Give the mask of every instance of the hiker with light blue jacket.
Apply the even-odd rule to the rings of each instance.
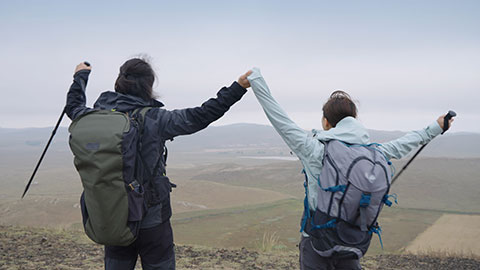
[[[330,147],[333,141],[338,142],[336,148],[341,149],[348,149],[360,145],[368,149],[375,158],[384,160],[385,164],[391,165],[389,159],[401,159],[416,148],[427,143],[443,131],[443,116],[422,130],[413,131],[395,140],[381,144],[371,144],[367,129],[356,119],[357,113],[356,106],[348,94],[342,91],[335,91],[324,105],[322,121],[323,131],[313,130],[311,134],[293,122],[273,97],[259,69],[254,68],[248,78],[254,93],[270,122],[288,146],[299,158],[303,166],[306,179],[305,183],[306,193],[304,216],[302,220],[302,234],[299,246],[300,252],[300,269],[361,269],[359,258],[364,255],[356,249],[354,245],[345,247],[336,246],[329,250],[318,250],[314,242],[319,240],[305,232],[305,227],[311,225],[306,220],[312,210],[317,209],[324,198],[330,198],[331,193],[341,194],[346,192],[344,187],[338,186],[329,189],[324,186],[320,186],[325,180],[320,181],[320,176],[324,168],[325,146]],[[387,193],[390,186],[391,174],[389,166],[385,165],[383,170],[387,176],[385,180],[388,186]],[[329,224],[317,225],[312,225],[327,231],[335,226],[330,219]],[[321,241],[328,243],[335,242],[325,233]],[[370,199],[371,194],[364,193],[361,200]],[[374,226],[370,226],[370,231],[365,233],[379,232]],[[366,243],[366,249],[370,242],[370,237]],[[347,254],[356,254],[356,256],[343,256]],[[356,211],[361,211],[361,206]],[[381,198],[386,205],[385,199]],[[388,195],[384,195],[387,200]]]

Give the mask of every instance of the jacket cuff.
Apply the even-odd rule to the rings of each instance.
[[[435,137],[436,136],[440,135],[443,131],[443,130],[440,126],[436,120],[435,122],[431,123],[426,129],[427,133],[430,134]]]
[[[232,90],[233,95],[239,99],[240,98],[247,92],[247,90],[241,86],[238,82],[234,81],[229,88],[230,90],[231,92]]]
[[[246,78],[250,81],[255,80],[253,79],[261,78],[262,76],[262,75],[259,68],[255,67],[253,68],[252,69],[252,73]]]
[[[82,78],[88,78],[89,74],[90,74],[91,70],[85,69],[84,69],[77,71],[73,76],[75,79],[78,76],[82,76]]]

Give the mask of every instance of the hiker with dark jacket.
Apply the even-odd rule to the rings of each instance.
[[[165,157],[164,148],[166,140],[171,140],[177,136],[192,134],[205,128],[211,123],[223,116],[233,104],[240,100],[245,93],[248,83],[246,78],[248,74],[242,75],[237,82],[233,82],[230,87],[224,87],[218,91],[216,98],[211,98],[198,107],[185,109],[169,110],[163,108],[163,104],[154,98],[152,89],[155,78],[155,74],[149,63],[142,59],[136,58],[126,61],[120,68],[120,72],[115,83],[115,92],[109,91],[102,93],[95,103],[93,108],[86,107],[86,99],[85,90],[91,68],[84,63],[79,64],[75,69],[74,80],[67,95],[66,113],[70,119],[74,120],[93,110],[111,110],[130,113],[139,108],[153,107],[146,112],[143,121],[143,134],[141,138],[142,146],[140,155],[149,167],[142,170],[154,170],[155,161],[160,160],[163,166],[157,167],[159,172],[153,172],[155,176],[151,181],[150,185],[146,185],[145,194],[148,208],[140,224],[140,229],[137,239],[130,246],[105,246],[105,269],[126,270],[134,269],[138,255],[140,255],[143,269],[175,269],[175,261],[173,235],[170,220],[172,213],[170,199],[171,182],[167,181],[161,181],[161,177],[165,175]]]
[[[342,142],[346,145],[362,145],[366,146],[371,143],[367,129],[357,120],[357,108],[348,94],[342,91],[335,91],[322,108],[323,112],[322,123],[323,131],[313,130],[312,135],[293,122],[273,97],[259,69],[254,68],[252,73],[248,77],[249,82],[256,97],[270,122],[291,150],[295,153],[302,163],[306,180],[304,184],[306,192],[304,218],[307,211],[316,209],[319,199],[331,201],[333,191],[320,186],[320,175],[324,167],[325,145],[334,140]],[[346,251],[356,253],[361,257],[359,250],[349,247],[336,246],[329,250],[322,251],[315,248],[313,243],[312,236],[303,230],[305,223],[302,217],[302,229],[301,240],[299,244],[300,260],[300,269],[304,270],[317,269],[361,269],[359,259],[342,259],[341,257]],[[441,134],[444,124],[443,120],[444,116],[440,116],[438,119],[422,130],[413,131],[393,141],[375,145],[376,152],[380,151],[387,160],[402,158],[419,146],[427,143],[437,136]],[[329,239],[322,239],[328,242],[333,240]],[[325,226],[323,229],[328,230],[329,226]],[[450,125],[454,118],[449,121]],[[307,222],[307,227],[311,224]]]

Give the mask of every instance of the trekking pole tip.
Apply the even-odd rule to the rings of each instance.
[[[24,198],[26,194],[28,189],[25,189],[21,197],[22,200]]]

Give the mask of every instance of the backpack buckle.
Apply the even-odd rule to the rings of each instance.
[[[139,191],[140,185],[140,184],[135,180],[133,181],[132,182],[128,184],[128,186],[131,190],[132,191]]]
[[[363,193],[361,197],[360,203],[360,207],[365,208],[369,206],[371,198],[371,194],[369,193]]]

